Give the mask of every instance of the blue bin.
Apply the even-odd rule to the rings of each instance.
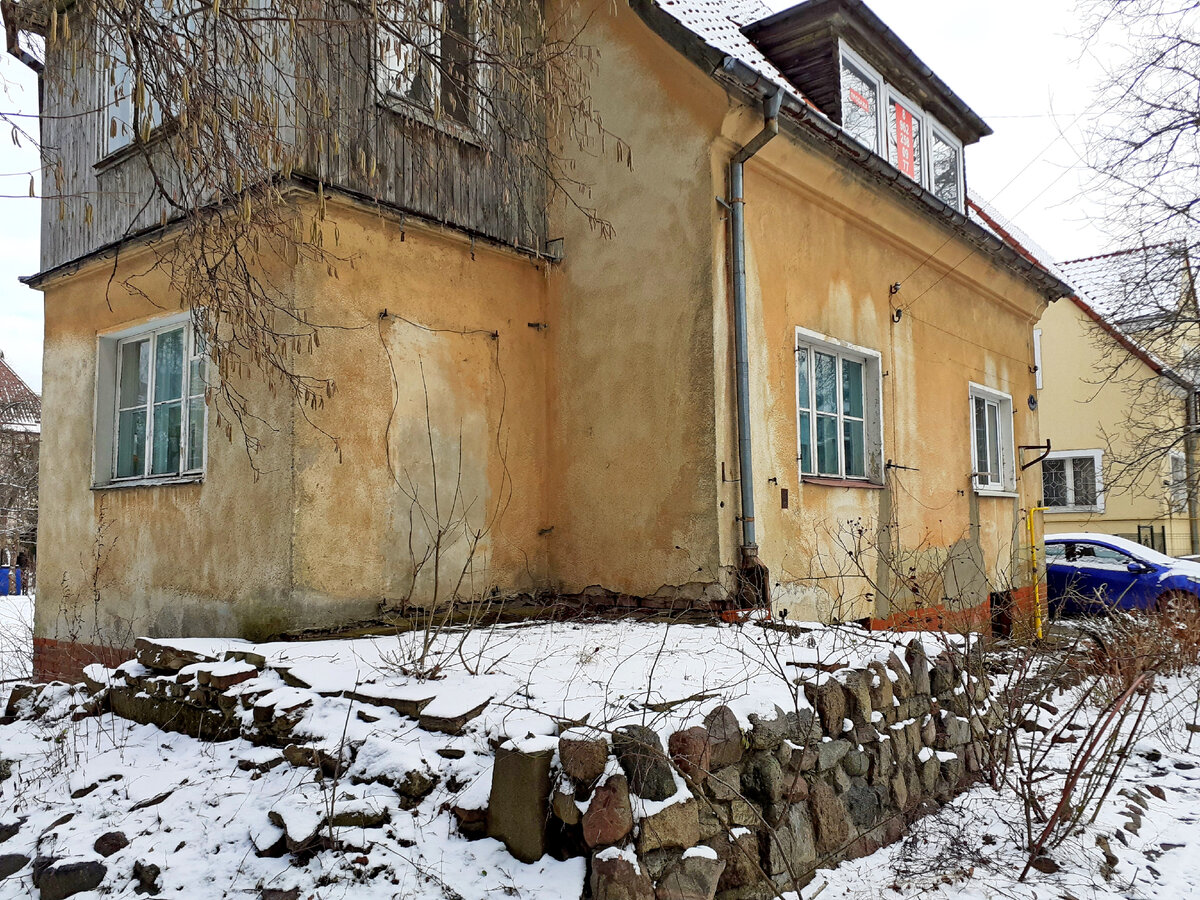
[[[13,594],[22,594],[22,573],[19,567],[0,566],[0,596],[9,595],[10,571],[15,573]]]

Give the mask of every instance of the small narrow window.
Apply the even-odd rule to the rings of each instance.
[[[841,72],[843,129],[852,137],[873,151],[878,153],[878,85],[874,78],[843,56]]]
[[[920,183],[923,179],[922,138],[922,117],[903,101],[893,98],[888,106],[888,154],[889,162],[910,178]]]
[[[1013,445],[1013,407],[1009,396],[978,385],[970,385],[973,481],[975,488],[982,492],[1011,492],[1016,490]]]
[[[1102,511],[1101,492],[1101,463],[1102,451],[1098,450],[1054,452],[1042,462],[1043,503],[1050,512],[1068,510]]]
[[[934,129],[931,141],[931,190],[935,195],[949,206],[961,210],[962,206],[960,149]]]

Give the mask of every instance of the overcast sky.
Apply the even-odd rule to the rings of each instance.
[[[1103,47],[1081,57],[1074,0],[1008,0],[1004,3],[965,2],[961,0],[867,0],[870,7],[976,112],[992,127],[995,133],[966,151],[966,172],[970,193],[990,202],[1059,260],[1092,255],[1112,248],[1094,221],[1100,210],[1086,199],[1087,172],[1083,162],[1083,129],[1102,70],[1095,56],[1104,56]],[[17,372],[41,392],[42,295],[19,284],[16,277],[38,270],[38,201],[25,197],[36,159],[27,146],[15,148],[8,133],[0,135],[0,349]],[[4,54],[0,66],[3,109],[37,114],[36,79],[12,58]],[[792,4],[769,0],[776,9]]]

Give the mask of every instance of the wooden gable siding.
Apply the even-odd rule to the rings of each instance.
[[[430,219],[513,246],[542,251],[545,243],[544,179],[540,171],[494,139],[492,152],[443,129],[419,121],[377,103],[370,64],[373,37],[342,27],[338,41],[325,34],[312,38],[325,44],[312,58],[321,59],[322,70],[313,74],[315,84],[325,87],[332,107],[329,120],[299,120],[300,161],[295,174],[323,181],[332,188],[343,188],[400,211]],[[107,113],[98,110],[102,79],[98,58],[73,62],[64,54],[49,54],[41,129],[47,156],[42,213],[41,271],[49,270],[160,224],[173,211],[157,194],[145,153],[151,153],[161,176],[171,168],[165,146],[132,147],[102,162]],[[280,95],[290,94],[280,76]]]

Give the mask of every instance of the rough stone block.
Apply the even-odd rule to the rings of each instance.
[[[622,854],[609,850],[595,854],[592,859],[590,882],[592,900],[655,900],[654,886],[649,877],[635,860],[631,860],[626,854]]]
[[[559,737],[559,749],[560,761],[564,772],[581,785],[591,786],[600,778],[606,767],[609,754],[608,741],[602,737],[588,738],[575,736],[568,733]]]
[[[779,827],[763,834],[766,868],[770,875],[788,874],[797,878],[810,870],[816,863],[817,856],[812,822],[808,810],[802,805],[793,805]]]
[[[638,796],[648,800],[659,801],[667,799],[675,794],[676,790],[673,770],[664,752],[658,735],[651,729],[638,725],[626,725],[613,733],[613,748],[617,759],[628,779],[629,789]]]
[[[881,662],[873,661],[866,666],[870,675],[869,686],[870,700],[873,708],[885,712],[892,710],[894,694],[892,684],[885,666]]]
[[[773,754],[761,751],[752,753],[744,762],[741,776],[742,790],[748,798],[763,804],[776,803],[784,794],[784,778],[782,768]]]
[[[895,676],[893,683],[894,696],[903,702],[911,698],[914,692],[913,680],[907,668],[897,655],[893,652],[889,656],[886,664],[888,668]]]
[[[852,747],[849,741],[843,740],[835,740],[821,743],[817,749],[818,758],[817,767],[822,772],[827,771],[840,763]]]
[[[658,849],[693,847],[700,840],[697,804],[693,798],[682,802],[669,804],[657,812],[642,819],[639,825],[637,844],[639,855]]]
[[[35,882],[40,891],[39,896],[40,900],[63,900],[76,894],[94,890],[99,887],[105,876],[107,869],[105,865],[97,861],[82,861],[78,862],[53,862],[41,870],[35,878]]]
[[[780,707],[776,706],[774,717],[768,719],[752,713],[748,717],[752,727],[746,737],[749,748],[756,751],[765,750],[773,751],[778,747],[791,731],[791,726],[786,714]]]
[[[930,691],[929,670],[929,661],[919,641],[911,641],[906,648],[905,656],[913,683],[914,695],[929,695]]]
[[[857,725],[871,723],[873,708],[870,695],[870,674],[859,670],[853,670],[846,673],[844,686],[847,699],[847,710],[846,715]]]
[[[633,819],[629,796],[628,781],[624,775],[613,775],[596,789],[582,818],[583,837],[587,845],[594,848],[614,844],[624,839],[633,828]]]
[[[714,800],[731,800],[740,798],[742,794],[741,773],[737,766],[728,766],[711,773],[705,784],[707,792]]]
[[[553,753],[550,749],[526,752],[502,746],[496,751],[487,818],[487,835],[501,841],[515,858],[527,863],[534,862],[542,856],[546,848],[546,825],[551,784],[550,771]]]
[[[673,733],[668,740],[668,749],[671,759],[682,774],[696,784],[702,785],[708,776],[711,765],[711,745],[708,730],[700,725]]]
[[[711,856],[693,853],[682,858],[663,875],[656,888],[656,900],[713,900],[725,864],[715,853]]]
[[[817,848],[822,855],[832,852],[843,844],[848,836],[848,829],[846,811],[841,801],[830,786],[822,781],[811,785],[808,801],[808,807],[816,838]]]
[[[715,707],[705,718],[704,725],[708,732],[710,743],[710,768],[714,770],[739,763],[743,754],[743,736],[736,716],[726,705]]]

